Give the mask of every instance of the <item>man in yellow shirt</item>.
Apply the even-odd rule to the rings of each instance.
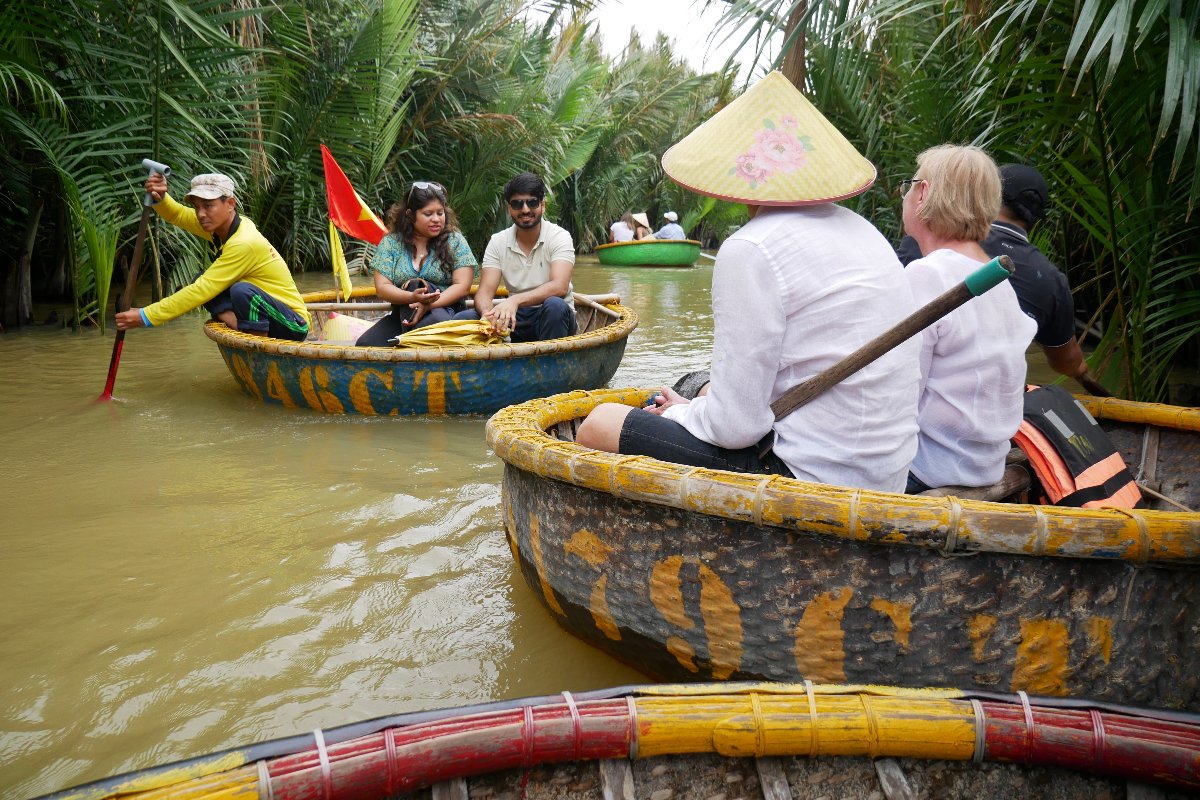
[[[286,263],[250,220],[237,214],[234,182],[229,177],[219,174],[202,174],[193,178],[187,199],[191,207],[181,205],[169,196],[166,178],[160,173],[153,173],[144,186],[155,203],[154,209],[162,219],[211,242],[214,261],[194,282],[165,298],[144,308],[131,308],[115,315],[119,330],[160,325],[202,305],[217,319],[232,329],[254,334],[299,341],[308,335],[310,317]]]

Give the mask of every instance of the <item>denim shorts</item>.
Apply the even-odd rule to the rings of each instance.
[[[728,449],[708,443],[694,436],[678,423],[641,409],[635,409],[626,416],[619,437],[620,454],[645,455],[664,461],[700,467],[755,474],[766,474],[794,477],[790,470],[774,453],[769,446],[773,438],[773,432],[769,432],[755,445],[739,449]]]

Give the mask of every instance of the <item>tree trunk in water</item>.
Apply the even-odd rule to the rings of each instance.
[[[27,325],[33,323],[31,276],[31,260],[38,227],[45,203],[44,197],[40,194],[35,197],[34,206],[30,213],[29,219],[19,261],[17,265],[16,286],[16,307],[15,322],[17,326]]]
[[[786,52],[782,66],[782,71],[785,77],[803,93],[806,75],[805,66],[805,33],[803,24],[807,11],[807,0],[799,0],[791,12],[784,34],[785,42],[795,34],[795,38],[791,45]]]

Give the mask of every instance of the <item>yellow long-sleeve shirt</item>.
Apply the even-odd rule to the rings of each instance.
[[[252,221],[241,216],[236,230],[224,244],[217,258],[196,281],[167,297],[142,309],[144,316],[153,325],[160,325],[208,302],[238,281],[249,282],[281,301],[311,324],[311,319],[286,263],[266,238],[260,234]],[[157,214],[167,222],[211,242],[214,238],[200,226],[194,210],[166,195],[154,208]]]

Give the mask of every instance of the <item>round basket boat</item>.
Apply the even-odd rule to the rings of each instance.
[[[1125,797],[1128,781],[1148,781],[1183,790],[1200,788],[1200,719],[1196,715],[1121,707],[1089,702],[943,690],[906,690],[877,686],[829,686],[808,684],[644,685],[386,717],[248,746],[98,781],[43,798],[86,800],[185,797],[197,800],[239,797],[278,800],[366,800],[414,796],[440,798],[715,798],[729,793],[772,800],[809,800],[828,795],[832,784],[843,797]]]
[[[1200,508],[1200,410],[1082,397],[1127,461],[1160,496],[1147,510],[1079,509],[854,490],[773,476],[739,474],[594,451],[569,442],[574,422],[603,401],[642,406],[654,390],[630,389],[570,393],[505,409],[487,423],[488,444],[505,463],[503,502],[507,537],[526,581],[563,627],[650,675],[670,679],[752,678],[890,683],[907,686],[944,685],[1092,698],[1200,710],[1200,513],[1174,510],[1171,500],[1191,509]]]
[[[693,240],[670,240],[649,239],[635,241],[604,244],[597,247],[595,252],[601,264],[609,266],[648,266],[689,267],[694,265],[699,257],[701,249],[700,242]]]
[[[335,302],[333,291],[304,294],[305,303],[315,304],[312,341],[296,342],[245,334],[212,320],[205,325],[205,334],[217,344],[232,376],[245,393],[264,403],[337,414],[391,415],[489,414],[506,405],[567,390],[601,387],[613,376],[622,358],[628,336],[639,324],[636,312],[613,301],[604,306],[607,311],[581,306],[576,313],[580,334],[560,339],[523,343],[468,347],[430,346],[408,348],[362,347],[319,340],[331,306],[338,306],[341,313],[357,313]],[[367,308],[379,305],[372,287],[355,288],[351,301]],[[382,316],[385,311],[371,310],[360,316]]]

